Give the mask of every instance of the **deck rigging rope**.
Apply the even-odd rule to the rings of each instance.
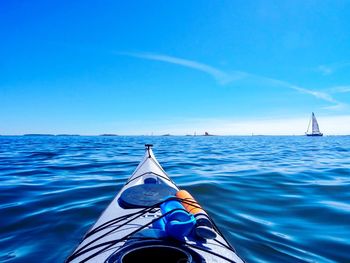
[[[104,237],[112,233],[122,227],[133,221],[143,215],[155,209],[159,208],[162,203],[172,200],[174,200],[200,208],[200,207],[196,201],[192,201],[180,198],[173,196],[175,197],[170,197],[152,206],[144,208],[137,212],[121,216],[110,220],[93,229],[86,234],[80,243],[99,232],[111,227],[127,218],[133,217],[122,224],[114,226],[110,231],[109,231],[98,237],[89,242],[83,246],[76,250],[67,258],[65,262],[68,263],[81,256],[98,248],[104,247],[79,262],[86,262],[89,260],[106,251],[118,243],[124,241],[136,233],[147,227],[157,221],[163,218],[169,214],[175,211],[180,210],[186,211],[185,209],[181,209],[177,208],[169,211],[154,219],[126,235],[118,239],[113,240],[104,242],[90,247],[89,246],[95,243]],[[201,247],[177,240],[180,244],[184,245],[183,244],[196,249],[201,250],[219,257],[229,262],[236,262],[212,251],[206,250]],[[224,244],[216,239],[213,240],[226,248],[231,251],[235,253],[235,250],[225,238],[221,232],[210,217],[207,218],[212,222],[215,229],[228,245]],[[149,240],[154,239],[152,238],[148,238]]]

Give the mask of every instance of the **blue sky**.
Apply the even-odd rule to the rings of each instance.
[[[0,134],[47,133],[68,133],[91,134],[109,133],[126,134],[188,134],[208,132],[218,134],[304,134],[312,111],[316,113],[322,131],[326,134],[349,134],[350,128],[350,1],[224,1],[104,1],[1,1],[0,9]]]

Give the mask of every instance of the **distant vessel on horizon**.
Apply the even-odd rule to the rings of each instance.
[[[323,133],[320,132],[318,123],[316,118],[313,112],[312,111],[311,119],[310,119],[306,134],[306,136],[323,136]],[[310,127],[310,123],[312,123],[311,129],[312,127],[311,134],[309,131]]]

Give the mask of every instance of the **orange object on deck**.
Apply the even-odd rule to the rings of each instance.
[[[176,197],[180,199],[182,199],[181,204],[185,207],[186,211],[194,215],[195,218],[197,223],[196,224],[195,231],[196,235],[205,239],[214,239],[217,235],[213,227],[212,223],[207,214],[192,196],[192,195],[185,190],[181,190],[176,193]]]
[[[181,202],[182,204],[188,212],[194,215],[200,213],[206,214],[205,212],[197,202],[192,196],[192,195],[185,190],[181,190],[176,193],[176,197],[186,200]],[[187,201],[189,202],[186,202]]]

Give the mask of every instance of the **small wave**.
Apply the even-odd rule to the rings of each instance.
[[[153,143],[156,156],[173,180],[181,187],[188,190],[199,201],[247,262],[349,262],[350,240],[350,157],[347,153],[350,148],[350,137],[327,137],[317,140],[299,136],[287,137],[203,137],[131,137],[52,137],[48,138],[10,137],[0,137],[0,216],[2,224],[0,231],[0,262],[36,262],[44,257],[49,262],[62,262],[79,241],[81,237],[96,220],[135,169],[143,153],[143,144],[147,142]]]

